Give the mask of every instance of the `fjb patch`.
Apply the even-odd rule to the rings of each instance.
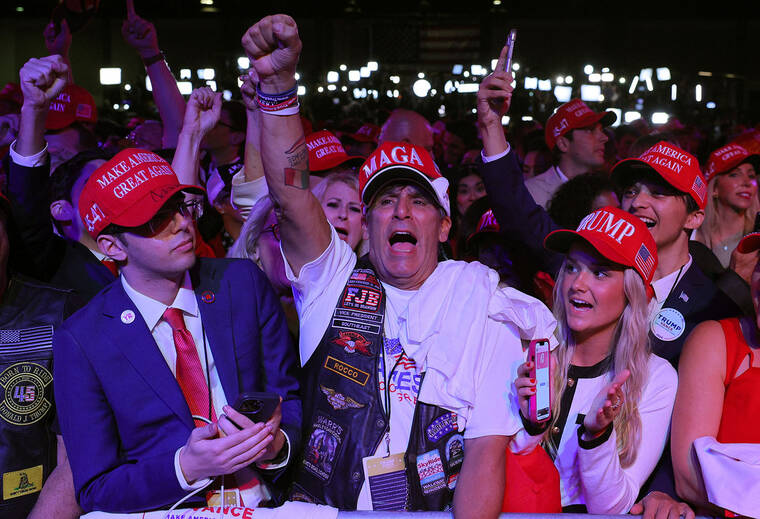
[[[343,347],[344,351],[348,353],[353,353],[357,352],[366,356],[372,355],[369,349],[370,343],[364,336],[357,332],[349,331],[339,331],[339,336],[331,340],[333,343]]]
[[[321,480],[326,482],[332,474],[336,457],[344,440],[346,432],[344,427],[329,418],[322,415],[317,415],[307,444],[303,462],[304,468]]]
[[[417,469],[423,494],[427,495],[442,489],[446,487],[445,475],[441,458],[437,449],[428,452],[421,455],[417,456]]]
[[[377,312],[382,295],[380,291],[369,288],[364,288],[348,285],[345,290],[342,301],[342,307],[373,312]]]
[[[447,434],[456,430],[457,430],[457,414],[453,412],[448,412],[437,418],[430,423],[426,429],[426,434],[429,440],[434,443],[438,441]]]
[[[49,388],[53,378],[51,373],[41,365],[34,363],[27,362],[12,365],[0,374],[0,387],[3,391],[3,397],[0,401],[0,416],[6,421],[12,424],[22,426],[30,425],[42,419],[52,407]]]
[[[345,395],[323,385],[320,385],[320,389],[325,396],[329,404],[336,410],[343,410],[351,408],[356,409],[365,407],[365,404],[360,403],[352,398]]]

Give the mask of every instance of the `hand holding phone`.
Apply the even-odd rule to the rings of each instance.
[[[274,393],[258,392],[246,392],[239,395],[233,407],[236,410],[248,418],[255,423],[266,422],[271,418],[280,402],[280,396]]]
[[[508,49],[506,59],[504,63],[504,71],[511,72],[512,64],[513,53],[516,40],[516,29],[511,29],[508,35],[505,45]]]
[[[531,341],[529,347],[529,359],[531,363],[530,375],[531,379],[535,380],[535,392],[529,397],[529,408],[530,420],[534,423],[541,423],[551,419],[551,374],[549,341],[545,339]]]

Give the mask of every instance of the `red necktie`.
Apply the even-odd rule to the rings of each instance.
[[[216,417],[213,406],[210,406],[209,390],[192,335],[186,328],[182,311],[178,308],[167,308],[163,315],[163,319],[171,326],[177,355],[176,364],[176,378],[192,414],[207,417],[216,422]],[[207,425],[203,421],[195,419],[196,427]]]
[[[118,277],[119,275],[118,271],[118,267],[115,262],[115,261],[107,258],[102,260],[101,259],[101,263],[115,276],[113,277]]]

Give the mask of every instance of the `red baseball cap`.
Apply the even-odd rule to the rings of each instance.
[[[176,175],[168,162],[158,155],[148,150],[130,148],[121,151],[110,160],[95,170],[86,182],[79,199],[79,212],[89,234],[94,238],[111,223],[125,227],[137,227],[148,222],[164,204],[176,193],[181,191],[202,194],[206,191],[198,186],[180,184]]]
[[[469,245],[472,239],[482,234],[493,233],[500,233],[500,227],[491,209],[489,209],[483,213],[479,220],[476,230],[467,237],[467,245]]]
[[[755,161],[760,158],[760,155],[748,151],[743,147],[737,144],[732,143],[715,150],[709,157],[705,173],[706,180],[708,181],[714,176],[727,173],[745,162],[753,162],[753,166],[756,166]]]
[[[326,130],[321,130],[310,134],[306,136],[306,144],[308,151],[308,156],[309,168],[311,172],[316,172],[325,171],[344,164],[352,165],[361,163],[365,158],[357,156],[349,156],[338,138],[333,134]]]
[[[741,146],[751,153],[760,153],[760,130],[754,128],[744,132],[736,138],[733,142]]]
[[[45,126],[47,130],[57,130],[65,128],[76,122],[88,122],[93,123],[97,121],[97,110],[93,97],[88,91],[81,87],[76,85],[68,85],[63,90],[50,104]]]
[[[634,268],[642,278],[651,294],[651,284],[658,261],[656,245],[652,236],[644,223],[636,216],[617,208],[607,206],[591,213],[582,220],[576,231],[568,230],[555,230],[545,237],[544,245],[547,249],[564,254],[568,252],[572,244],[580,238],[586,242],[604,257],[618,264]]]
[[[345,137],[352,139],[359,142],[372,142],[377,143],[381,128],[376,125],[367,123],[362,126],[354,133],[345,134]]]
[[[385,141],[365,160],[359,171],[359,188],[362,201],[365,207],[369,206],[373,198],[380,188],[392,181],[407,181],[420,187],[434,198],[450,217],[450,206],[448,194],[448,182],[441,174],[431,155],[426,149],[409,143]]]
[[[594,112],[581,99],[573,99],[568,102],[561,105],[553,115],[549,117],[545,129],[545,139],[550,151],[555,147],[557,139],[573,129],[585,128],[600,122],[604,126],[608,126],[613,123],[616,119],[615,113],[610,111],[598,112]]]
[[[652,170],[665,180],[671,186],[691,196],[696,202],[700,209],[704,209],[707,201],[707,188],[706,181],[700,170],[696,157],[672,144],[665,141],[661,141],[636,158],[623,159],[615,165],[610,172],[613,183],[619,186],[626,186],[626,176],[641,170]]]

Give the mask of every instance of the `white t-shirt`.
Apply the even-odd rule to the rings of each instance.
[[[285,258],[286,275],[292,283],[295,304],[300,320],[299,350],[302,365],[306,364],[318,346],[328,326],[341,293],[357,261],[357,257],[348,245],[339,238],[331,226],[331,243],[320,257],[303,266],[297,278]],[[465,439],[488,435],[512,435],[522,427],[520,420],[510,409],[509,402],[513,395],[509,394],[516,367],[524,361],[518,333],[515,327],[492,321],[484,337],[487,343],[500,346],[487,349],[488,358],[483,358],[477,376],[478,396],[467,423],[459,425],[466,428]],[[401,290],[383,283],[386,294],[384,328],[385,370],[382,365],[382,356],[378,367],[380,401],[384,402],[385,375],[399,361],[389,379],[391,416],[390,437],[390,454],[404,453],[407,447],[420,380],[414,360],[407,357],[399,340],[399,318],[418,291]],[[357,510],[372,510],[368,487],[365,481],[358,499]],[[381,441],[375,455],[385,455],[387,447],[385,441]],[[469,322],[468,315],[461,315],[462,322]]]

